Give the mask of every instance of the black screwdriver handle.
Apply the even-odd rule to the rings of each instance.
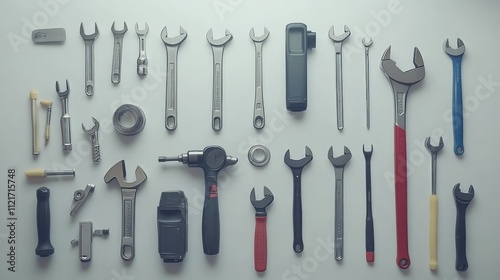
[[[456,249],[456,271],[466,271],[468,268],[468,263],[466,255],[466,221],[465,217],[467,205],[456,203],[457,210],[456,225],[455,231]]]
[[[202,232],[203,250],[206,255],[215,255],[219,253],[220,237],[220,223],[219,212],[218,195],[217,174],[208,174],[205,171],[205,196],[203,212],[202,219],[203,220],[202,227]]]
[[[54,249],[51,243],[50,238],[50,203],[49,205],[50,190],[45,187],[41,187],[36,191],[37,199],[37,213],[36,211],[37,221],[38,243],[35,251],[36,255],[42,257],[46,257],[51,255],[54,253]]]
[[[297,253],[301,253],[304,249],[302,233],[302,210],[301,187],[301,175],[302,169],[291,169],[294,177],[293,200],[293,227],[294,233],[293,250]]]

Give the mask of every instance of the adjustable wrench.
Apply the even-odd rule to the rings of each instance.
[[[262,51],[262,47],[263,43],[269,35],[269,31],[265,27],[263,36],[257,37],[255,35],[254,28],[252,28],[249,34],[250,38],[254,41],[255,47],[255,92],[254,111],[253,124],[256,129],[260,129],[264,128],[265,124],[265,113],[264,109],[263,88],[263,74]]]
[[[84,32],[83,23],[81,23],[80,30],[80,34],[84,41],[85,45],[85,91],[87,96],[92,96],[94,93],[94,43],[95,39],[99,36],[99,32],[96,22],[95,25],[95,31],[93,34],[87,35]]]
[[[167,69],[166,94],[165,117],[165,126],[167,130],[172,131],[176,129],[177,125],[177,57],[178,49],[181,44],[187,37],[187,32],[180,26],[180,35],[172,38],[168,38],[167,29],[168,28],[164,27],[161,33],[161,37],[165,45],[167,53]]]
[[[94,125],[91,129],[87,130],[83,124],[82,122],[82,129],[84,132],[90,136],[90,138],[92,146],[92,156],[93,162],[100,162],[101,160],[100,151],[100,147],[98,139],[99,122],[94,118],[92,116],[92,118]]]
[[[63,145],[62,144],[63,151],[68,151],[72,150],[71,137],[70,118],[69,113],[68,98],[70,90],[68,80],[66,80],[66,90],[62,92],[60,90],[58,81],[56,81],[56,91],[60,98],[62,103],[63,114],[60,119]]]
[[[147,75],[148,71],[148,60],[146,54],[146,36],[149,30],[149,27],[147,23],[145,23],[145,29],[139,29],[138,23],[136,23],[135,28],[137,34],[139,39],[139,56],[137,60],[137,74],[141,76]]]
[[[222,118],[223,96],[223,52],[225,44],[232,40],[232,35],[226,28],[224,37],[217,39],[213,39],[213,31],[211,28],[207,33],[206,37],[208,41],[212,47],[213,57],[213,89],[212,112],[212,126],[213,130],[217,131],[221,130],[223,123]]]
[[[122,30],[115,30],[115,22],[113,22],[111,29],[111,30],[114,35],[114,46],[113,51],[112,70],[111,79],[112,83],[117,84],[120,82],[121,78],[121,66],[122,58],[123,40],[124,34],[127,32],[128,28],[126,22],[124,22],[124,29]]]

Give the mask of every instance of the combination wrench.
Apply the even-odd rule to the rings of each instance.
[[[137,23],[136,22],[135,28],[139,41],[139,56],[137,60],[137,73],[140,77],[141,76],[147,75],[148,71],[148,60],[146,54],[146,35],[148,34],[149,28],[148,24],[146,22],[145,24],[145,28],[143,29],[139,29],[139,27]]]
[[[112,68],[111,79],[112,83],[116,84],[120,83],[121,77],[121,65],[122,60],[123,38],[128,29],[126,22],[124,22],[124,30],[115,30],[115,22],[113,22],[111,30],[114,35],[114,44],[113,51]]]
[[[252,39],[255,45],[255,92],[254,111],[253,124],[256,129],[260,129],[264,128],[265,124],[265,113],[264,109],[263,88],[263,74],[262,51],[262,47],[263,43],[269,35],[269,31],[265,27],[263,36],[257,37],[255,35],[254,28],[252,28],[249,33],[250,38]]]
[[[99,36],[99,32],[96,22],[95,25],[95,31],[93,34],[87,35],[84,33],[83,23],[81,23],[80,28],[80,34],[84,41],[85,45],[85,91],[87,96],[92,96],[94,93],[94,88],[95,84],[94,79],[95,76],[94,71],[94,43],[95,39]]]

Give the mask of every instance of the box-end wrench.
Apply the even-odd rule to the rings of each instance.
[[[68,102],[68,98],[70,90],[68,80],[66,80],[66,91],[60,91],[59,83],[56,80],[56,91],[60,98],[62,103],[62,111],[63,113],[60,119],[61,128],[62,136],[62,147],[63,151],[68,151],[72,150],[71,137],[70,119]]]
[[[149,27],[147,23],[145,23],[145,28],[141,30],[142,29],[139,29],[138,23],[136,23],[135,28],[137,34],[139,39],[139,56],[137,60],[137,73],[140,77],[141,76],[147,75],[148,71],[148,60],[146,54],[146,36],[149,30]]]
[[[84,32],[83,23],[81,23],[80,28],[80,34],[84,41],[85,45],[85,91],[87,96],[92,96],[94,93],[94,43],[95,39],[99,36],[99,32],[96,22],[95,25],[95,31],[93,34],[87,35]]]
[[[265,124],[265,113],[264,109],[263,88],[263,74],[262,51],[262,45],[269,35],[269,31],[265,27],[263,36],[257,37],[255,35],[254,28],[252,28],[249,33],[250,38],[252,39],[255,45],[255,94],[254,109],[253,124],[256,129],[260,129],[264,128]]]
[[[114,35],[114,44],[113,53],[112,68],[111,79],[112,83],[117,84],[121,81],[121,65],[122,60],[123,38],[128,29],[126,22],[124,22],[124,26],[123,30],[115,30],[115,22],[113,22],[111,30]]]
[[[182,26],[180,28],[180,35],[173,37],[169,38],[167,32],[167,27],[162,28],[161,37],[165,45],[166,50],[167,54],[167,67],[166,90],[165,119],[165,128],[170,131],[176,130],[177,124],[177,59],[178,49],[181,44],[186,38],[188,34]]]
[[[336,54],[336,94],[337,116],[337,126],[338,130],[342,130],[344,126],[343,101],[343,88],[342,65],[342,45],[343,41],[349,37],[351,33],[349,28],[344,24],[344,34],[337,36],[335,36],[334,31],[334,26],[332,25],[329,31],[329,38],[333,41]]]
[[[330,147],[328,154],[328,158],[334,167],[335,173],[335,221],[334,242],[335,246],[334,249],[335,259],[339,261],[343,260],[344,230],[344,208],[343,204],[344,200],[343,198],[344,180],[343,181],[344,168],[347,163],[352,157],[350,150],[344,145],[344,154],[338,157],[333,157],[333,147]]]
[[[456,271],[466,271],[468,268],[468,263],[466,255],[466,221],[465,216],[467,207],[474,197],[474,189],[471,184],[469,188],[468,193],[462,193],[460,189],[460,184],[456,184],[453,189],[453,193],[456,206],[457,210],[456,225],[455,231],[456,251]]]
[[[370,97],[369,76],[369,49],[373,42],[371,38],[369,36],[368,39],[363,38],[362,41],[365,51],[365,79],[366,95],[365,100],[366,98],[366,123],[367,129],[370,129]]]
[[[223,122],[222,116],[223,98],[223,52],[225,44],[229,42],[233,37],[231,33],[226,29],[224,37],[217,39],[213,39],[213,31],[211,28],[207,33],[206,37],[212,48],[213,56],[213,89],[212,112],[212,126],[213,130],[218,131],[222,130]]]
[[[449,56],[452,60],[453,66],[453,91],[452,106],[454,145],[454,152],[458,157],[464,153],[463,134],[463,118],[462,95],[461,65],[463,55],[465,51],[465,46],[462,40],[459,37],[457,40],[457,49],[451,48],[449,44],[448,38],[444,43],[443,49]]]
[[[425,77],[425,69],[423,59],[418,48],[414,48],[413,62],[416,67],[404,72],[396,66],[396,63],[390,58],[391,52],[391,47],[389,46],[384,53],[381,60],[381,68],[390,83],[394,96],[395,121],[394,132],[394,138],[395,150],[394,154],[395,182],[396,225],[397,233],[397,265],[404,270],[410,266],[410,259],[408,251],[407,202],[407,166],[406,143],[406,97],[412,85],[417,83]]]

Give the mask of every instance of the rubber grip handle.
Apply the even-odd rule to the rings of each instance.
[[[431,270],[437,270],[438,266],[437,255],[437,227],[438,215],[437,217],[438,209],[438,199],[437,195],[430,195],[430,222],[429,226],[430,232],[429,238],[430,258],[429,266]]]
[[[267,229],[266,225],[267,217],[256,217],[256,223],[254,239],[254,260],[255,270],[259,272],[265,271],[267,267]]]
[[[466,209],[467,205],[461,205],[457,204],[457,210],[456,227],[455,231],[456,251],[456,271],[466,271],[468,268],[468,263],[466,255],[466,222],[465,217]]]
[[[216,180],[213,178],[206,178],[206,185],[204,205],[202,217],[202,232],[203,250],[206,255],[215,255],[219,253],[220,235],[220,221],[219,216],[218,193],[218,188]]]
[[[50,203],[49,205],[50,190],[45,187],[41,187],[36,191],[37,201],[37,210],[36,215],[37,221],[38,243],[37,248],[36,246],[35,254],[41,257],[46,257],[51,255],[54,253],[54,249],[51,243],[50,238]]]
[[[454,146],[454,151],[456,155],[461,155],[464,153],[463,134],[463,116],[462,93],[461,68],[461,64],[462,56],[458,56],[456,57],[452,57],[453,67],[453,89],[452,108],[453,124]]]
[[[43,169],[30,169],[25,171],[25,176],[29,178],[41,178],[46,177],[45,170]]]
[[[373,219],[370,215],[370,217],[367,217],[366,222],[365,236],[366,240],[366,261],[370,263],[375,261],[374,260],[374,234]]]
[[[293,206],[293,227],[294,235],[293,246],[293,250],[297,253],[301,253],[304,248],[302,234],[302,211],[301,188],[301,178],[300,174],[301,170],[297,171],[293,170],[294,179],[294,183]]]
[[[396,215],[397,245],[397,265],[403,269],[407,269],[410,265],[410,259],[408,249],[408,236],[407,213],[407,169],[406,138],[406,134],[405,130],[395,124],[394,132],[395,154],[394,152],[395,160],[395,193]]]

